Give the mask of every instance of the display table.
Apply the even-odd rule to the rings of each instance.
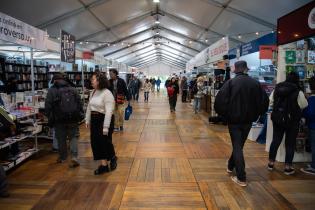
[[[253,125],[248,135],[248,139],[252,141],[256,141],[260,133],[263,128],[263,125],[259,124],[253,124]]]
[[[273,126],[270,113],[268,113],[267,131],[266,140],[266,147],[265,149],[268,153],[269,151],[272,140],[273,132]],[[309,162],[312,160],[311,153],[308,153],[304,151],[305,152],[295,152],[293,162]],[[277,154],[276,159],[278,162],[285,162],[285,141],[284,138],[280,146],[279,147]],[[285,139],[285,136],[284,137]]]

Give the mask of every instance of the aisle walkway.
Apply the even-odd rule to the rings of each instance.
[[[92,161],[88,132],[82,127],[80,145],[80,156],[81,166],[76,169],[68,169],[67,165],[55,165],[56,154],[44,151],[36,158],[24,164],[9,175],[11,197],[7,199],[0,199],[0,209],[8,210],[15,209],[36,209],[40,210],[57,209],[86,209],[90,210],[99,209],[139,209],[143,210],[152,209],[273,209],[314,209],[315,203],[315,181],[314,177],[304,175],[299,172],[295,175],[290,177],[283,174],[280,168],[271,174],[266,168],[267,155],[264,151],[264,145],[248,142],[245,149],[249,185],[246,189],[233,184],[226,172],[226,161],[230,153],[230,143],[227,131],[224,126],[214,126],[208,124],[206,114],[194,115],[190,105],[179,103],[175,114],[170,113],[166,96],[162,93],[150,98],[150,103],[146,104],[142,102],[134,105],[134,113],[130,121],[126,123],[124,132],[113,135],[119,159],[117,171],[101,176],[94,176],[93,171],[98,165]]]

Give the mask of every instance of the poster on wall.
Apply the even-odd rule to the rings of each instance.
[[[296,46],[297,50],[303,50],[304,48],[305,41],[304,40],[300,40],[296,42]]]
[[[42,50],[46,51],[47,49],[47,39],[48,37],[46,32],[27,24],[14,18],[4,14],[0,12],[0,40],[2,40],[29,47],[40,50]]]
[[[295,67],[291,65],[287,65],[286,68],[286,73],[294,72],[295,71]]]
[[[286,51],[285,58],[286,64],[294,64],[296,61],[296,51],[293,51],[289,50],[291,51]]]
[[[315,37],[311,37],[313,38],[309,38],[307,41],[308,45],[308,49],[311,50],[315,50]]]
[[[309,50],[308,53],[308,63],[311,64],[315,64],[315,51]]]
[[[296,53],[296,63],[305,63],[305,54],[303,50],[297,50]]]
[[[62,62],[71,63],[75,63],[75,37],[72,35],[62,30],[61,33],[61,60]]]

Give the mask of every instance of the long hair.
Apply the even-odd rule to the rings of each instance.
[[[98,89],[102,90],[104,89],[108,89],[109,87],[109,83],[107,78],[105,74],[101,72],[96,72],[92,74],[94,75],[92,76],[95,76],[99,84],[98,85]]]

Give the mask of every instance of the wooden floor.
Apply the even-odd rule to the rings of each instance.
[[[100,176],[93,176],[93,170],[99,165],[92,158],[88,131],[82,127],[79,148],[81,167],[74,169],[69,169],[67,164],[59,165],[55,163],[57,155],[48,151],[43,150],[38,156],[25,163],[8,175],[11,197],[6,199],[0,199],[0,210],[14,210],[34,209],[38,210],[61,209],[87,210],[102,209],[120,209],[124,210],[139,209],[143,210],[152,209],[263,209],[315,209],[315,177],[305,175],[300,172],[292,176],[287,176],[282,173],[283,164],[278,164],[275,172],[269,172],[266,168],[267,154],[264,150],[264,146],[247,141],[245,148],[246,167],[249,184],[247,188],[241,188],[233,183],[226,172],[226,162],[231,151],[229,136],[225,127],[216,125],[208,125],[206,114],[194,114],[191,105],[179,103],[174,114],[170,113],[165,93],[152,95],[148,104],[141,102],[133,104],[134,112],[130,121],[125,123],[125,132],[114,134],[114,142],[119,159],[116,171]],[[296,164],[296,169],[302,166]]]

